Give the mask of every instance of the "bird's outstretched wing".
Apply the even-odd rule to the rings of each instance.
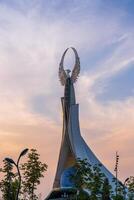
[[[78,80],[77,79],[80,72],[80,60],[77,52],[75,48],[71,47],[75,54],[75,63],[72,73],[71,78],[73,83],[74,83]]]
[[[65,85],[67,76],[63,66],[64,62],[64,58],[66,53],[68,49],[68,47],[63,54],[62,59],[61,57],[61,61],[59,65],[59,77],[60,81],[63,86]]]

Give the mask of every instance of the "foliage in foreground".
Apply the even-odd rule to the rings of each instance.
[[[39,196],[36,195],[37,186],[40,184],[40,180],[43,176],[44,178],[44,173],[47,169],[47,165],[46,164],[41,162],[40,159],[40,155],[38,154],[36,149],[31,149],[28,155],[28,157],[27,161],[23,164],[21,165],[22,179],[21,191],[19,195],[19,200],[35,200],[39,199]],[[3,200],[15,200],[17,190],[18,186],[19,179],[18,178],[18,174],[15,174],[13,170],[13,165],[5,160],[4,161],[4,166],[0,170],[4,175],[3,181],[2,179],[0,183],[0,187],[2,194],[2,196]]]
[[[75,170],[75,174],[71,174],[70,178],[73,182],[78,192],[77,196],[77,200],[87,200],[87,199],[86,193],[83,192],[83,188],[87,189],[88,191],[92,191],[89,193],[89,197],[88,199],[95,200],[111,200],[109,199],[118,200],[125,200],[126,198],[126,189],[122,183],[118,182],[117,185],[117,195],[115,195],[115,191],[112,191],[112,187],[110,185],[108,180],[101,170],[101,164],[97,165],[91,166],[86,159],[82,160],[81,159],[77,159],[76,163],[74,166]],[[40,183],[40,178],[44,177],[44,173],[47,169],[47,165],[46,164],[41,162],[40,160],[40,156],[35,149],[31,149],[28,155],[28,159],[25,163],[21,165],[22,179],[21,191],[19,196],[19,200],[38,200],[39,198],[36,193],[37,187]],[[18,174],[14,173],[12,164],[8,163],[5,159],[4,161],[4,165],[2,169],[0,169],[0,172],[4,174],[3,181],[2,179],[0,183],[0,187],[2,194],[3,200],[15,200],[16,193],[18,186]],[[130,200],[134,200],[134,178],[132,175],[127,181],[126,186],[127,184],[128,192],[128,199]],[[112,180],[115,182],[116,180],[117,179]]]
[[[44,177],[43,173],[47,170],[47,165],[39,160],[40,155],[37,152],[37,150],[33,149],[30,150],[32,151],[28,154],[28,158],[27,162],[23,164],[21,168],[23,173],[23,182],[22,187],[23,193],[27,194],[27,196],[28,200],[34,200],[38,199],[37,194],[36,196],[35,192],[37,189],[37,187],[40,183],[40,178]]]
[[[111,200],[109,199],[118,200],[122,200],[126,199],[126,189],[124,185],[120,182],[118,182],[117,187],[117,194],[116,196],[115,191],[112,191],[112,188],[107,178],[101,171],[101,164],[91,166],[86,159],[82,160],[78,158],[74,167],[75,169],[75,173],[70,176],[71,181],[73,182],[75,186],[78,191],[82,191],[83,188],[88,189],[86,190],[91,191],[89,195],[89,199],[94,200]],[[130,177],[128,180],[127,184],[128,188],[128,194],[129,200],[134,200],[134,177]],[[82,196],[78,196],[78,198],[79,200],[83,200],[83,198]],[[113,180],[113,182],[115,181],[117,180]]]
[[[0,187],[2,194],[2,196],[3,200],[14,200],[15,198],[16,193],[17,189],[17,181],[15,177],[15,174],[13,172],[13,168],[12,164],[8,163],[5,159],[3,162],[4,162],[3,170],[1,167],[0,172],[2,172],[4,174],[4,178],[2,179],[0,183]]]

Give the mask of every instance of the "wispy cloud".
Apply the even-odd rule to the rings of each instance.
[[[26,0],[22,1],[7,1],[0,1],[0,114],[0,133],[1,159],[8,154],[15,157],[17,153],[26,146],[39,149],[43,160],[47,162],[49,166],[48,174],[40,189],[43,193],[47,194],[51,187],[59,151],[62,127],[62,117],[60,103],[60,98],[63,94],[63,89],[60,85],[57,74],[59,62],[63,51],[69,46],[75,46],[79,53],[81,60],[81,75],[76,86],[76,90],[77,100],[80,104],[80,115],[82,130],[82,134],[87,140],[97,154],[106,164],[112,171],[114,159],[113,161],[114,151],[118,149],[122,155],[121,178],[128,176],[129,172],[133,172],[132,161],[132,145],[134,125],[133,127],[134,117],[133,111],[134,100],[133,96],[126,96],[125,100],[118,99],[114,102],[110,98],[107,103],[101,102],[97,97],[98,94],[103,94],[107,88],[108,80],[125,70],[133,66],[134,60],[133,39],[134,31],[131,25],[123,22],[128,19],[127,11],[124,6],[115,7],[115,5],[109,6],[109,2],[105,3],[100,0],[92,1],[65,1],[65,5],[62,1],[30,1]],[[70,55],[69,62],[72,63],[74,57]],[[104,146],[108,147],[106,152]],[[126,160],[128,164],[126,168]]]

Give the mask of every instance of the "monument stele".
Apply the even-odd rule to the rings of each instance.
[[[73,188],[73,184],[69,181],[69,174],[73,172],[73,167],[75,163],[77,158],[80,158],[81,160],[86,159],[92,166],[96,164],[100,164],[102,165],[101,170],[105,175],[108,179],[111,185],[114,187],[113,179],[114,177],[112,173],[101,163],[86,143],[82,137],[80,132],[79,117],[79,104],[76,103],[74,84],[76,82],[80,72],[80,60],[77,52],[75,48],[71,47],[72,48],[67,48],[63,54],[59,67],[59,78],[62,86],[64,86],[64,97],[61,98],[62,107],[63,113],[63,123],[62,138],[57,169],[53,185],[53,190],[50,194],[46,199],[46,200],[53,199],[63,199],[58,196],[56,197],[56,191],[60,193],[61,197],[64,196],[62,192],[68,190],[69,188]],[[70,74],[71,71],[69,69],[65,70],[63,64],[64,66],[64,58],[66,54],[69,49],[72,49],[74,53],[75,57],[75,64],[73,69],[71,75]]]

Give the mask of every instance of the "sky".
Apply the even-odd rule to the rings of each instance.
[[[41,156],[41,161],[48,164],[48,170],[38,189],[38,193],[41,192],[43,197],[47,195],[51,190],[56,168],[60,146],[62,130],[62,112],[60,99],[63,95],[64,88],[60,84],[58,76],[58,69],[60,60],[63,53],[66,48],[72,46],[77,49],[81,63],[81,71],[79,79],[75,85],[77,101],[80,105],[80,119],[81,133],[87,143],[97,156],[113,174],[114,173],[115,159],[115,153],[117,150],[120,156],[119,165],[119,178],[123,181],[129,176],[134,174],[134,142],[134,63],[134,0],[63,0],[0,0],[0,114],[0,166],[2,166],[2,160],[7,156],[16,159],[22,149],[27,148],[36,148]],[[74,61],[74,56],[70,49],[66,56],[65,61],[65,68],[72,68]]]

